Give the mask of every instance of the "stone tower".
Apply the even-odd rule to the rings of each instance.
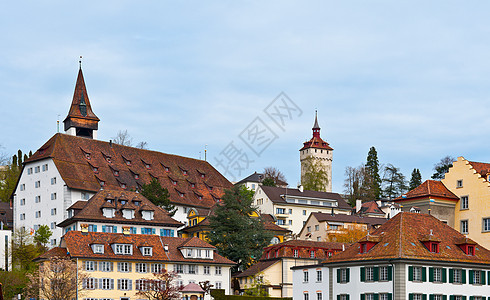
[[[303,186],[305,171],[306,173],[306,159],[311,156],[314,161],[318,164],[323,167],[326,172],[328,177],[328,181],[327,185],[326,192],[332,192],[332,170],[333,148],[330,147],[329,144],[320,137],[320,128],[318,124],[317,116],[317,112],[315,112],[315,122],[313,128],[313,137],[309,141],[305,142],[303,146],[300,150],[301,174],[301,183]]]
[[[95,139],[97,138],[97,134],[99,118],[93,113],[89,100],[88,95],[84,81],[82,70],[80,64],[77,80],[73,97],[69,112],[64,121],[64,125],[65,133],[71,135]]]

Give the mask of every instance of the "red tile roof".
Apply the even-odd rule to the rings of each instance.
[[[315,250],[315,259],[325,259],[328,257],[327,252],[332,252],[334,253],[342,250],[347,244],[340,243],[336,242],[321,242],[317,241],[295,240],[291,240],[266,247],[264,250],[260,260],[263,260],[279,258],[294,258],[294,249],[298,250],[298,258],[302,258],[309,259],[311,250]],[[276,258],[275,254],[276,251],[278,251],[278,255]],[[273,254],[268,257],[268,252]]]
[[[490,173],[490,163],[475,162],[469,161],[469,162],[475,171],[481,175],[485,177]]]
[[[184,244],[189,240],[177,237],[162,237],[155,235],[149,235],[93,232],[83,233],[79,231],[70,231],[63,236],[61,246],[67,250],[52,250],[55,251],[67,251],[71,258],[80,258],[101,259],[155,261],[170,262],[195,262],[218,264],[234,265],[234,262],[220,255],[215,252],[212,261],[211,259],[185,258],[179,249]],[[116,255],[110,245],[114,243],[124,243],[133,245],[133,255]],[[151,245],[152,249],[152,256],[143,256],[138,247],[145,243]],[[91,244],[104,244],[104,254],[98,254],[92,252]],[[192,242],[192,247],[213,248],[214,247],[202,241],[198,242]],[[168,245],[168,252],[165,251],[164,245]],[[188,243],[187,247],[191,247]]]
[[[74,189],[96,192],[101,189],[101,181],[104,181],[104,189],[125,190],[121,184],[125,184],[127,190],[133,189],[137,190],[144,184],[149,183],[153,178],[157,178],[161,185],[169,190],[171,203],[197,207],[209,208],[223,195],[223,190],[232,186],[230,182],[206,161],[137,148],[129,147],[97,140],[57,133],[26,161],[27,163],[47,158],[52,158],[62,178],[68,187]],[[198,198],[194,191],[202,195],[202,199]],[[191,187],[190,181],[195,182],[195,187]],[[184,193],[182,198],[176,189]],[[181,171],[185,167],[187,175]],[[175,181],[175,185],[171,182],[170,177]],[[114,170],[118,171],[117,175]]]
[[[103,190],[98,192],[88,201],[78,201],[68,209],[84,207],[71,218],[66,219],[57,225],[59,227],[64,227],[78,221],[85,221],[111,223],[126,224],[152,225],[156,225],[174,227],[179,227],[184,224],[170,217],[167,211],[155,205],[139,193],[129,191],[113,190]],[[148,210],[149,208],[154,211],[153,220],[146,220],[142,218],[141,210]],[[103,215],[102,208],[115,208],[116,212],[114,218],[108,218]],[[127,219],[122,216],[121,209],[135,209],[133,219]],[[124,199],[128,202],[124,205],[120,204],[120,199]],[[141,202],[140,206],[136,206],[134,202]],[[111,199],[113,203],[109,203],[106,199]]]
[[[313,137],[308,141],[303,143],[304,145],[300,150],[300,151],[304,150],[308,148],[313,148],[329,150],[333,150],[333,148],[329,146],[329,144],[320,137]]]
[[[373,201],[369,201],[362,203],[361,210],[360,208],[360,213],[369,214],[378,214],[383,215],[385,214],[379,207],[376,201],[374,199]]]
[[[409,199],[417,198],[436,197],[444,198],[452,200],[459,200],[459,197],[458,197],[448,189],[445,186],[441,181],[431,180],[427,180],[414,189],[403,195],[394,199],[394,201],[401,201]]]
[[[35,258],[34,261],[44,260],[52,258],[57,258],[68,257],[68,254],[66,248],[55,247]]]
[[[253,276],[258,273],[262,272],[274,264],[280,261],[278,260],[280,259],[273,259],[275,260],[261,261],[260,261],[249,267],[249,268],[238,274],[233,275],[233,277],[240,278],[246,277]]]
[[[326,263],[335,262],[376,260],[381,259],[410,259],[440,261],[452,261],[490,264],[490,251],[478,244],[475,248],[475,256],[466,255],[459,247],[458,244],[464,236],[458,232],[431,215],[405,212],[398,214],[369,235],[379,239],[378,243],[366,253],[362,254],[359,253],[360,242],[355,243],[344,251],[336,254],[326,261]],[[434,239],[441,240],[439,247],[439,253],[432,253],[426,249],[422,242],[432,232]]]

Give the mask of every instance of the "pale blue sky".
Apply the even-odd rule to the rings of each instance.
[[[293,187],[299,180],[299,150],[305,140],[310,138],[316,107],[323,136],[334,149],[333,191],[342,192],[345,166],[359,166],[365,159],[370,146],[376,146],[381,163],[390,163],[400,167],[408,179],[413,168],[420,168],[424,179],[430,178],[433,164],[445,155],[462,156],[470,160],[489,161],[488,144],[490,82],[490,3],[484,2],[432,1],[249,1],[88,1],[72,4],[67,1],[17,1],[3,4],[0,14],[0,110],[2,114],[1,150],[12,155],[18,148],[34,151],[56,132],[57,115],[63,120],[68,111],[75,83],[79,56],[83,55],[83,68],[89,95],[94,111],[100,119],[99,138],[107,141],[121,129],[127,129],[136,141],[147,141],[150,149],[198,158],[207,143],[210,163],[232,140],[255,160],[241,177],[270,165],[281,169]],[[239,141],[239,135],[258,116],[279,136],[258,158]],[[288,121],[283,132],[262,111],[282,90],[301,108],[303,114]]]

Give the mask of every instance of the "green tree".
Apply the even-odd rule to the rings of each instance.
[[[327,172],[324,167],[319,160],[316,159],[312,156],[308,156],[305,160],[305,172],[301,179],[303,179],[301,183],[305,190],[321,191],[325,191],[328,185],[328,181],[329,181]]]
[[[3,283],[3,295],[4,299],[11,299],[19,294],[21,294],[23,289],[26,285],[27,281],[26,273],[22,271],[16,270],[11,270],[9,271],[0,271],[0,283]]]
[[[389,164],[385,167],[383,181],[384,185],[384,193],[385,197],[389,198],[390,200],[399,196],[405,192],[407,188],[405,177],[400,171],[400,169],[396,167],[391,164]]]
[[[253,278],[253,280],[250,286],[250,287],[245,290],[244,294],[248,296],[265,297],[269,297],[268,287],[271,283],[264,279],[264,276],[262,272],[258,272]]]
[[[365,164],[366,172],[366,185],[372,195],[373,195],[374,199],[380,199],[382,190],[381,187],[382,181],[379,174],[379,163],[378,159],[377,152],[374,146],[370,148],[368,153],[366,165]]]
[[[439,162],[435,164],[433,169],[435,172],[431,177],[432,179],[439,180],[443,179],[445,175],[449,170],[450,167],[452,167],[452,163],[457,160],[453,157],[451,156],[447,156],[443,158],[439,161]]]
[[[273,178],[269,177],[267,177],[262,181],[262,185],[265,186],[271,186],[275,187],[276,185],[276,184]]]
[[[421,174],[419,169],[415,168],[412,172],[411,177],[409,184],[409,190],[412,190],[419,186],[422,182],[422,179]]]
[[[141,190],[141,194],[153,203],[158,206],[160,206],[167,210],[170,216],[173,216],[177,210],[174,205],[170,202],[168,189],[162,187],[157,178],[153,178],[151,182],[142,186]]]
[[[41,225],[36,231],[34,235],[34,241],[40,249],[41,253],[47,251],[47,244],[49,240],[53,233],[52,232],[47,225]]]
[[[213,214],[209,217],[211,230],[207,236],[210,243],[215,246],[220,254],[237,263],[237,266],[233,267],[234,271],[246,269],[257,259],[261,256],[263,248],[267,246],[272,237],[271,233],[265,231],[264,226],[261,219],[252,216],[257,208],[252,205],[254,192],[249,190],[242,186],[235,186],[226,190],[221,202],[217,203]]]
[[[14,267],[22,271],[31,271],[35,269],[36,265],[32,260],[41,254],[40,250],[38,246],[34,244],[33,238],[30,233],[21,229],[19,229],[14,232],[12,239],[12,245],[11,250],[13,267]]]

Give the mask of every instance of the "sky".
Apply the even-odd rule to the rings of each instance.
[[[206,147],[207,160],[233,182],[271,165],[282,171],[291,187],[300,181],[299,148],[311,137],[316,109],[322,137],[333,147],[333,192],[343,192],[345,167],[364,164],[370,147],[376,147],[380,164],[394,164],[409,179],[413,168],[419,168],[425,181],[433,174],[433,165],[446,155],[463,156],[468,160],[490,162],[487,146],[490,123],[490,27],[488,2],[432,1],[119,1],[11,1],[3,4],[0,13],[0,105],[1,119],[0,152],[12,156],[18,149],[35,151],[57,132],[57,120],[64,121],[73,95],[80,55],[86,84],[93,111],[100,119],[98,135],[101,140],[110,140],[121,130],[127,130],[135,142],[146,141],[152,150],[203,159]]]

